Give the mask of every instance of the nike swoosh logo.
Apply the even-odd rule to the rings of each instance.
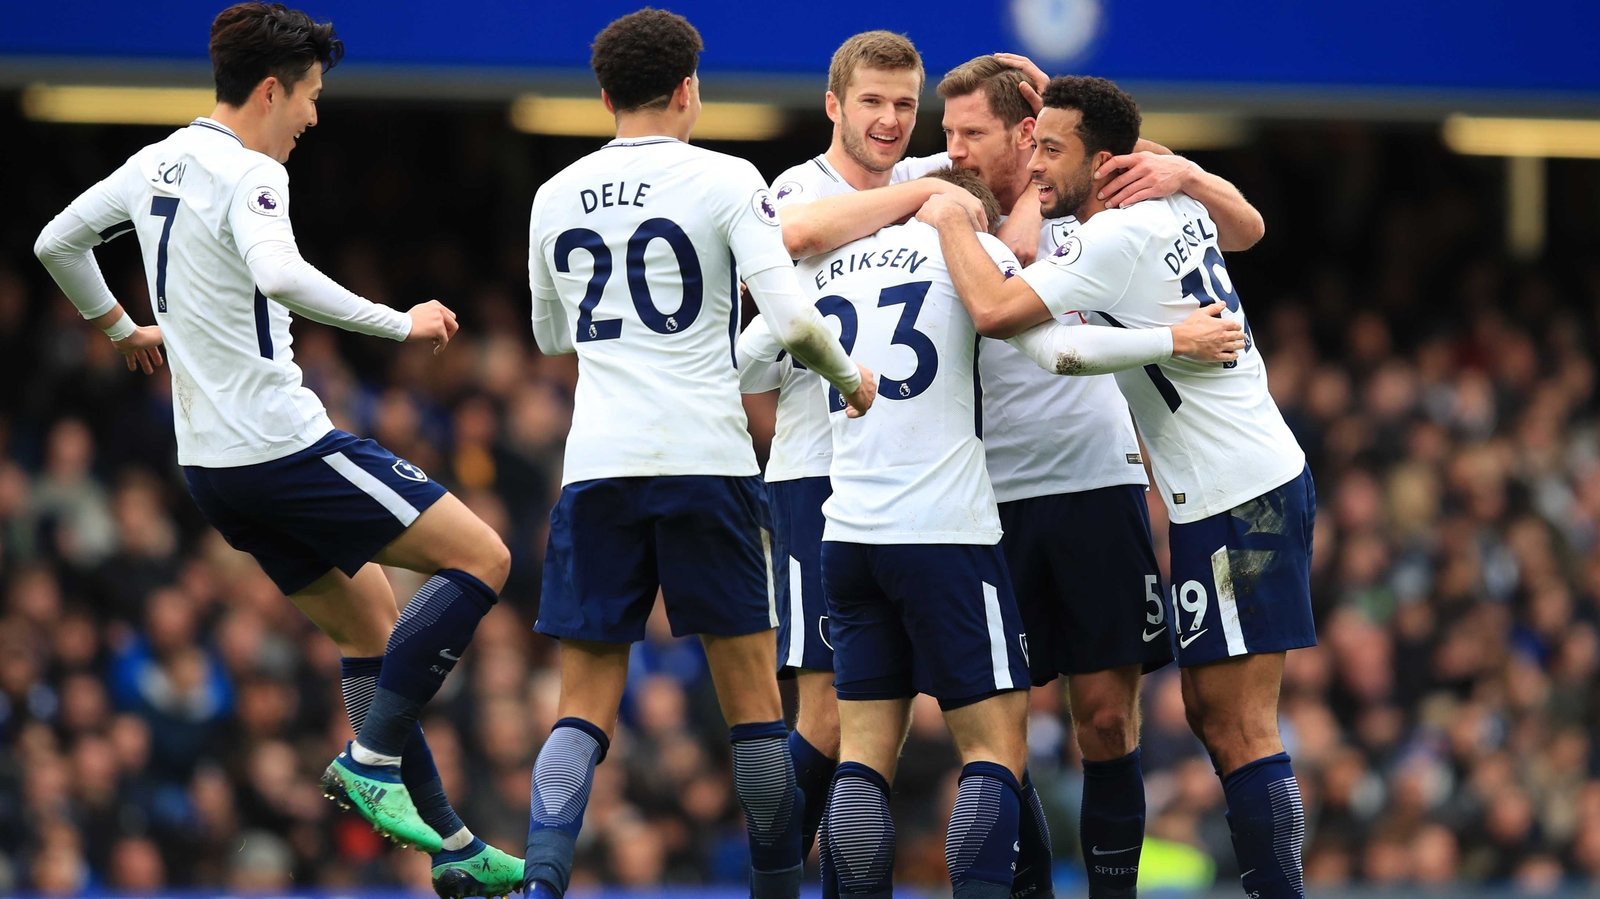
[[[1101,850],[1096,846],[1091,846],[1091,853],[1096,856],[1104,856],[1120,854],[1134,851],[1140,849],[1140,846],[1134,846],[1121,849],[1111,850]]]
[[[1193,642],[1210,629],[1206,628],[1198,632],[1193,633],[1185,637],[1180,637],[1179,642],[1180,648],[1187,648]]]
[[[443,659],[454,662],[460,659],[459,655],[453,654],[447,649],[441,649],[438,654]]]
[[[1142,635],[1143,641],[1147,643],[1152,641],[1161,635],[1166,632],[1166,628],[1163,627],[1153,632],[1145,630]]]

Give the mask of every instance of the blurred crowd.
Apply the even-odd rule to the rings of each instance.
[[[1263,133],[1250,147],[1200,158],[1255,198],[1269,222],[1266,242],[1229,263],[1268,366],[1272,391],[1309,455],[1320,497],[1313,576],[1321,646],[1289,656],[1281,722],[1307,804],[1307,886],[1494,884],[1525,890],[1600,883],[1600,580],[1600,460],[1594,351],[1600,318],[1600,265],[1558,226],[1544,260],[1514,264],[1502,250],[1499,168],[1446,155],[1429,133],[1297,125]],[[339,697],[337,655],[248,558],[231,550],[199,520],[175,466],[166,375],[136,376],[56,291],[26,251],[39,227],[76,193],[160,133],[17,125],[42,161],[0,235],[0,571],[0,892],[150,891],[162,885],[250,889],[426,883],[426,856],[393,848],[321,797],[316,778],[348,733]],[[330,115],[292,165],[296,224],[304,254],[360,294],[402,307],[436,294],[459,311],[465,328],[444,354],[297,324],[295,358],[341,428],[374,437],[448,486],[503,534],[514,556],[512,581],[423,723],[448,790],[470,828],[513,853],[524,842],[530,765],[554,718],[554,644],[532,633],[547,515],[557,491],[576,366],[536,352],[526,326],[525,216],[533,185],[590,145],[506,136],[485,120],[454,121],[416,150],[393,138],[391,116],[352,109]],[[701,652],[656,622],[634,656],[621,733],[597,777],[578,851],[577,883],[740,883],[748,869],[725,736]],[[1236,883],[1220,785],[1185,722],[1175,670],[1146,678],[1144,754],[1152,869],[1184,857],[1221,885]],[[943,830],[958,767],[934,707],[920,705],[895,791],[901,885],[943,886]],[[1064,885],[1075,875],[1078,766],[1059,689],[1035,690],[1031,767],[1049,808]],[[112,288],[143,317],[148,303],[136,253],[127,239],[101,252]],[[1551,211],[1594,234],[1600,174],[1566,169],[1585,201]],[[821,131],[760,151],[768,175],[827,143]],[[759,445],[771,434],[771,404],[750,404]],[[424,184],[429,171],[458,172],[448,189]],[[1150,494],[1159,550],[1166,519]]]

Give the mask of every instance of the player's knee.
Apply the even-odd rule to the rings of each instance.
[[[1278,740],[1278,730],[1275,715],[1268,713],[1259,713],[1247,709],[1213,708],[1205,711],[1199,728],[1195,731],[1212,755],[1228,767],[1270,754],[1274,751]]]
[[[1075,719],[1075,730],[1080,748],[1086,758],[1094,760],[1107,760],[1120,757],[1132,751],[1139,739],[1137,717],[1127,709],[1112,705],[1092,709],[1080,719]]]
[[[485,542],[481,564],[485,571],[477,577],[498,592],[503,588],[509,576],[511,561],[509,549],[497,533],[485,526],[485,530],[489,532],[489,538]]]
[[[509,550],[497,532],[480,521],[481,532],[474,536],[460,559],[453,564],[448,564],[444,567],[456,568],[470,573],[497,593],[503,588],[509,576],[511,558]]]

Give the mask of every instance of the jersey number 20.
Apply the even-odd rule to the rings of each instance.
[[[660,334],[671,334],[686,330],[696,320],[702,307],[704,290],[701,265],[691,240],[677,224],[665,218],[651,218],[641,223],[626,244],[626,275],[633,304],[641,321],[651,330]],[[600,235],[591,229],[575,228],[559,234],[554,247],[555,267],[561,273],[570,273],[570,258],[574,250],[583,249],[589,253],[593,263],[585,294],[580,303],[575,337],[577,342],[615,339],[621,336],[622,319],[595,319],[594,313],[613,269],[612,252]],[[662,313],[654,303],[645,271],[645,256],[651,241],[664,239],[675,255],[682,285],[682,300],[678,310],[669,314]]]

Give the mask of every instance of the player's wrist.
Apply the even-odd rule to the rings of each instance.
[[[103,333],[114,342],[121,342],[136,333],[138,327],[131,317],[124,310],[118,318],[111,323],[101,327]]]

